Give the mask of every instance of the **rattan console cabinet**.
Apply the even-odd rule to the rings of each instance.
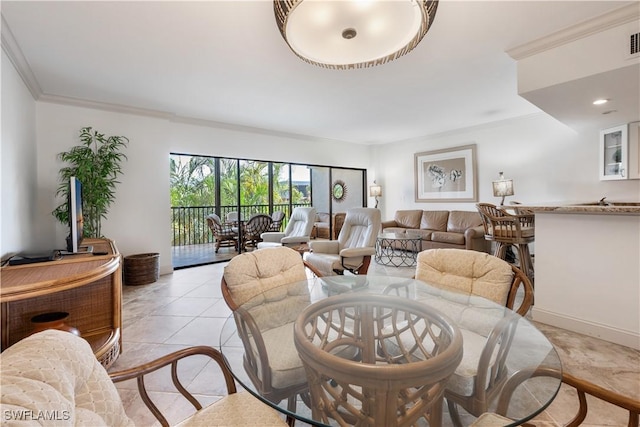
[[[30,320],[33,316],[44,313],[60,311],[70,313],[65,323],[78,329],[82,337],[89,342],[97,358],[105,367],[109,367],[117,358],[121,352],[122,306],[122,277],[121,256],[113,241],[105,239],[85,239],[82,243],[93,246],[94,254],[76,254],[54,261],[24,265],[2,267],[0,285],[1,323],[2,330],[1,344],[3,350],[33,332],[33,326]]]

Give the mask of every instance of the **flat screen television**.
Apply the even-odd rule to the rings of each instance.
[[[70,178],[69,187],[68,212],[70,233],[67,239],[67,252],[72,253],[81,253],[92,252],[92,246],[82,246],[83,236],[84,221],[83,217],[82,184],[75,176],[70,177]]]

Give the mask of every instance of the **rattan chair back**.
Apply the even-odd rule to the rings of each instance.
[[[249,248],[255,248],[258,243],[262,241],[261,235],[268,231],[273,221],[270,215],[263,214],[255,214],[246,223],[243,228],[243,246],[245,250]]]
[[[306,370],[310,389],[313,418],[327,424],[336,422],[340,425],[379,426],[413,426],[422,418],[427,419],[430,426],[440,426],[442,421],[442,404],[445,385],[462,359],[462,335],[458,329],[436,310],[422,303],[388,295],[344,294],[327,298],[311,305],[299,315],[294,328],[294,341]],[[405,345],[400,335],[407,332],[416,338],[412,345]],[[344,354],[357,354],[355,358],[346,358]]]

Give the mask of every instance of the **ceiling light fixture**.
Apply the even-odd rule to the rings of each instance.
[[[304,61],[321,67],[333,69],[350,69],[370,67],[386,63],[408,53],[417,46],[432,25],[438,5],[438,0],[274,0],[274,13],[280,32],[292,51]]]
[[[596,99],[598,100],[593,101],[593,105],[602,105],[608,102],[608,100],[606,99]]]

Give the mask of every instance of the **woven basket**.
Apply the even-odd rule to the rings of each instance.
[[[144,254],[137,254],[124,257],[124,281],[125,285],[141,285],[153,283],[159,279],[159,253],[146,253]]]

